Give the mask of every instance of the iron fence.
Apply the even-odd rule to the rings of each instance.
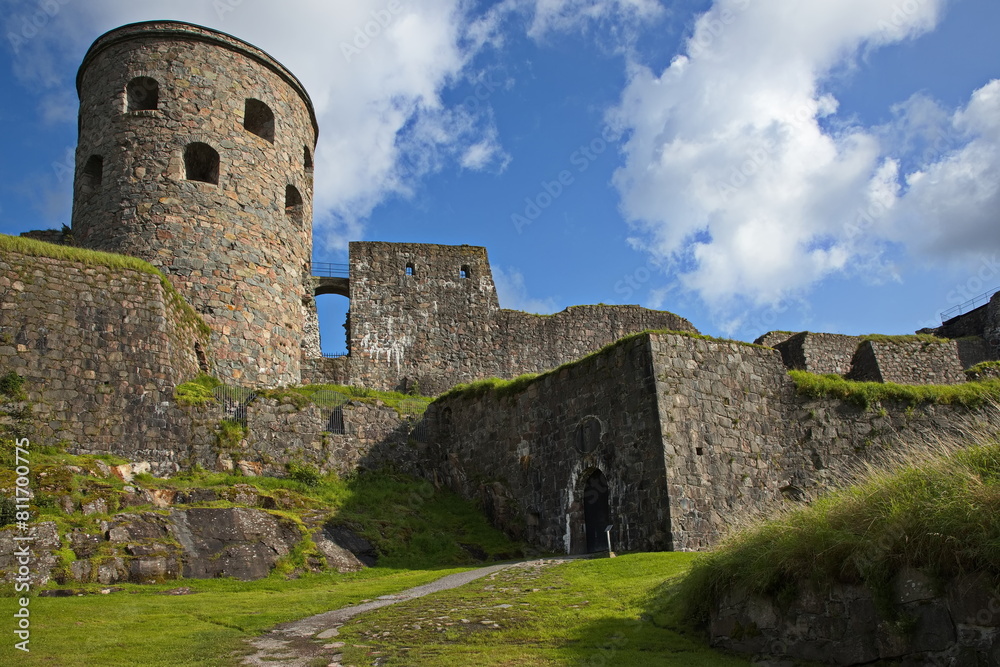
[[[318,277],[338,277],[349,278],[349,264],[339,263],[312,262],[312,275]]]
[[[247,406],[258,396],[251,389],[244,387],[224,385],[219,385],[212,390],[221,411],[221,419],[237,423],[245,428],[247,424]]]
[[[990,299],[996,292],[1000,291],[1000,287],[996,287],[965,302],[941,313],[942,323],[956,316],[964,314],[979,307],[988,303]]]

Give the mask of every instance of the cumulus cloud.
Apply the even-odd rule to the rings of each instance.
[[[470,169],[499,168],[507,159],[488,114],[468,109],[447,109],[440,93],[461,78],[476,50],[488,41],[489,31],[468,14],[468,4],[459,0],[354,0],[348,3],[308,0],[292,3],[251,3],[240,0],[179,0],[167,4],[112,0],[97,0],[86,3],[48,3],[54,10],[38,19],[38,3],[14,2],[5,22],[8,34],[18,34],[24,20],[42,24],[16,46],[15,68],[22,79],[37,89],[67,84],[56,74],[78,63],[88,45],[102,32],[129,22],[167,18],[201,24],[239,36],[269,52],[301,78],[315,104],[321,131],[316,158],[315,213],[318,246],[341,247],[361,234],[364,221],[378,203],[395,194],[407,195],[422,177],[451,160]],[[60,115],[58,94],[42,104],[50,118]]]
[[[878,239],[887,239],[898,192],[899,161],[885,154],[877,132],[849,124],[836,116],[838,101],[823,90],[823,80],[867,50],[919,35],[935,27],[944,1],[852,0],[764,3],[741,0],[719,0],[697,20],[684,51],[660,74],[637,64],[611,120],[625,132],[624,165],[614,174],[623,213],[634,226],[633,244],[670,263],[682,284],[718,309],[778,303],[832,273],[843,271],[854,262],[868,263],[880,253]]]
[[[968,104],[954,113],[940,131],[945,143],[955,141],[949,137],[957,137],[961,145],[905,176],[905,189],[893,214],[897,241],[908,245],[925,258],[966,261],[988,249],[995,252],[1000,246],[1000,80],[994,80],[973,93]],[[930,110],[933,117],[940,118],[941,110]],[[925,103],[919,111],[929,113]]]
[[[659,16],[665,11],[657,0],[533,0],[533,16],[528,32],[529,36],[538,39],[551,32],[563,32],[581,29],[595,23],[608,23],[620,24],[648,20]]]
[[[550,314],[554,312],[556,308],[555,301],[550,298],[541,299],[529,296],[523,273],[511,267],[505,269],[498,266],[492,268],[494,281],[501,307],[506,309],[519,310],[531,313]]]

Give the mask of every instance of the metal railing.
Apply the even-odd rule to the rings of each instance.
[[[247,424],[247,407],[256,398],[256,394],[249,388],[236,386],[221,385],[213,388],[213,393],[217,400],[221,410],[221,418],[233,422],[238,423],[245,428]]]
[[[340,277],[349,278],[349,264],[339,263],[334,263],[312,262],[312,275],[316,277]]]
[[[349,356],[349,352],[341,352],[331,353],[323,352],[322,355],[323,358],[333,358],[333,359],[346,357]]]
[[[956,316],[964,314],[979,307],[988,303],[991,297],[1000,290],[1000,287],[996,287],[965,302],[941,313],[942,323]]]

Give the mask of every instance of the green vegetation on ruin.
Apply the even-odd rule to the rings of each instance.
[[[886,335],[882,334],[870,334],[861,337],[861,342],[874,342],[900,344],[917,342],[927,344],[936,344],[953,342],[952,339],[938,337],[931,334]]]
[[[921,569],[942,582],[961,573],[981,573],[1000,578],[1000,450],[995,438],[981,438],[981,443],[934,456],[913,457],[908,462],[870,472],[861,483],[830,494],[801,509],[789,511],[732,535],[713,551],[698,558],[687,577],[661,595],[660,603],[664,610],[679,610],[688,621],[704,625],[712,605],[728,591],[741,590],[789,599],[799,581],[823,587],[835,582],[866,585],[884,605],[894,576],[905,567]]]
[[[0,234],[0,251],[10,252],[25,255],[77,262],[87,265],[105,267],[115,270],[130,270],[156,276],[159,280],[168,298],[182,312],[182,323],[194,326],[201,335],[209,336],[211,332],[208,326],[203,320],[176,290],[163,273],[149,263],[134,257],[42,242],[37,240]]]
[[[867,409],[882,402],[896,402],[914,405],[929,403],[935,404],[958,405],[973,408],[981,406],[989,402],[1000,402],[1000,379],[994,379],[950,385],[907,385],[892,383],[866,382],[848,380],[838,375],[830,374],[821,375],[805,371],[791,370],[788,375],[795,381],[799,395],[815,398],[834,398],[846,401]]]
[[[984,361],[973,366],[966,370],[965,373],[968,377],[977,377],[982,374],[996,374],[1000,369],[1000,361]]]
[[[222,382],[210,375],[202,373],[198,375],[195,379],[181,384],[176,387],[174,393],[174,398],[179,404],[191,406],[202,405],[216,401],[213,391],[216,387],[222,386]]]
[[[326,391],[335,392],[348,398],[349,400],[376,405],[380,403],[393,408],[401,416],[421,416],[435,398],[397,392],[383,391],[354,386],[323,384],[316,384],[289,388],[285,391],[296,393],[314,402],[323,402],[323,398],[316,394]]]

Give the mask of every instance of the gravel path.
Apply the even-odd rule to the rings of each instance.
[[[452,589],[504,569],[524,563],[532,563],[536,561],[521,561],[517,563],[498,564],[446,576],[433,582],[405,590],[397,594],[382,596],[372,601],[319,614],[296,621],[278,625],[266,634],[247,641],[257,651],[244,658],[242,664],[258,667],[307,667],[320,657],[328,657],[331,665],[339,664],[339,650],[344,644],[335,640],[339,633],[338,628],[348,620],[362,613],[444,590]],[[539,559],[539,563],[570,559],[570,557]]]

